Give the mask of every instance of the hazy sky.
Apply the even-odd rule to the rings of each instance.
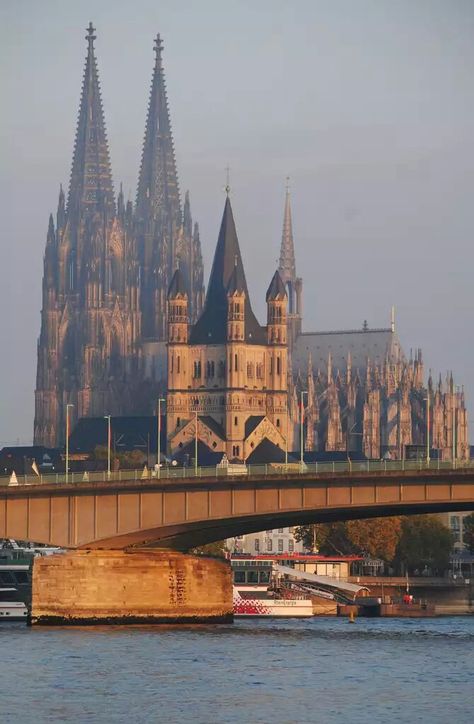
[[[361,327],[365,318],[371,326],[388,326],[391,304],[396,305],[397,329],[405,350],[422,346],[427,366],[437,373],[450,369],[466,387],[472,430],[474,426],[474,291],[474,202],[472,181],[474,174],[474,3],[470,0],[198,0],[191,2],[160,0],[108,1],[2,0],[0,4],[1,104],[0,226],[0,444],[32,441],[36,353],[40,321],[42,264],[49,211],[55,211],[59,182],[68,183],[86,47],[85,28],[91,19],[97,29],[96,48],[115,184],[123,181],[125,193],[134,198],[153,62],[153,37],[160,31],[165,43],[164,60],[181,189],[190,189],[193,215],[200,223],[207,278],[223,207],[226,164],[230,164],[233,207],[254,308],[263,321],[265,290],[275,268],[279,250],[286,174],[291,176],[294,229],[298,272],[304,279],[304,326],[307,331]]]

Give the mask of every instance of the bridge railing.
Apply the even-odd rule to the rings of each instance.
[[[272,474],[294,477],[304,474],[350,473],[402,471],[443,470],[474,468],[474,461],[409,460],[353,461],[344,461],[289,463],[276,463],[256,465],[237,465],[200,467],[163,467],[158,471],[154,469],[123,470],[113,471],[109,476],[107,471],[91,471],[69,472],[67,476],[64,471],[51,474],[34,474],[10,476],[0,476],[0,487],[25,485],[77,483],[84,482],[106,482],[152,480],[176,481],[182,479],[233,477],[237,479],[249,476],[256,477]]]

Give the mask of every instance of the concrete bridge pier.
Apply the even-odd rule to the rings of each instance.
[[[129,550],[75,550],[64,554],[34,559],[32,579],[32,601],[30,619],[32,625],[155,624],[223,623],[233,621],[231,565],[224,560],[151,549]]]

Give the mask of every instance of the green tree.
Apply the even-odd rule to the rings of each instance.
[[[450,555],[453,548],[453,538],[449,529],[434,515],[415,515],[402,518],[400,542],[397,547],[396,560],[406,566],[409,573],[413,573],[415,570],[422,571],[426,566],[435,574],[441,575],[449,566]]]
[[[472,513],[465,517],[463,521],[464,531],[463,536],[464,544],[471,554],[474,554],[474,513]]]
[[[374,558],[378,558],[390,563],[394,558],[401,535],[401,528],[402,526],[400,517],[388,517],[386,518],[376,518],[348,521],[346,525],[348,537],[356,550],[361,553],[365,553]]]
[[[196,547],[190,550],[189,553],[196,555],[225,558],[228,551],[227,550],[225,540],[223,540],[214,542],[201,546]]]
[[[392,517],[388,518],[378,518],[302,526],[297,529],[296,534],[297,540],[302,540],[305,546],[310,549],[316,550],[325,555],[334,555],[367,554],[373,557],[380,558],[388,562],[393,560],[401,532],[401,521],[399,517]]]

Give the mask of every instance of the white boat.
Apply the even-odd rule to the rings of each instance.
[[[266,588],[258,591],[242,591],[234,586],[233,594],[234,614],[235,617],[276,617],[280,618],[299,617],[309,617],[313,616],[313,608],[311,599],[293,598],[280,598],[274,597]]]
[[[0,624],[3,620],[12,621],[26,620],[28,614],[28,610],[24,602],[18,600],[18,590],[15,588],[0,588]]]

